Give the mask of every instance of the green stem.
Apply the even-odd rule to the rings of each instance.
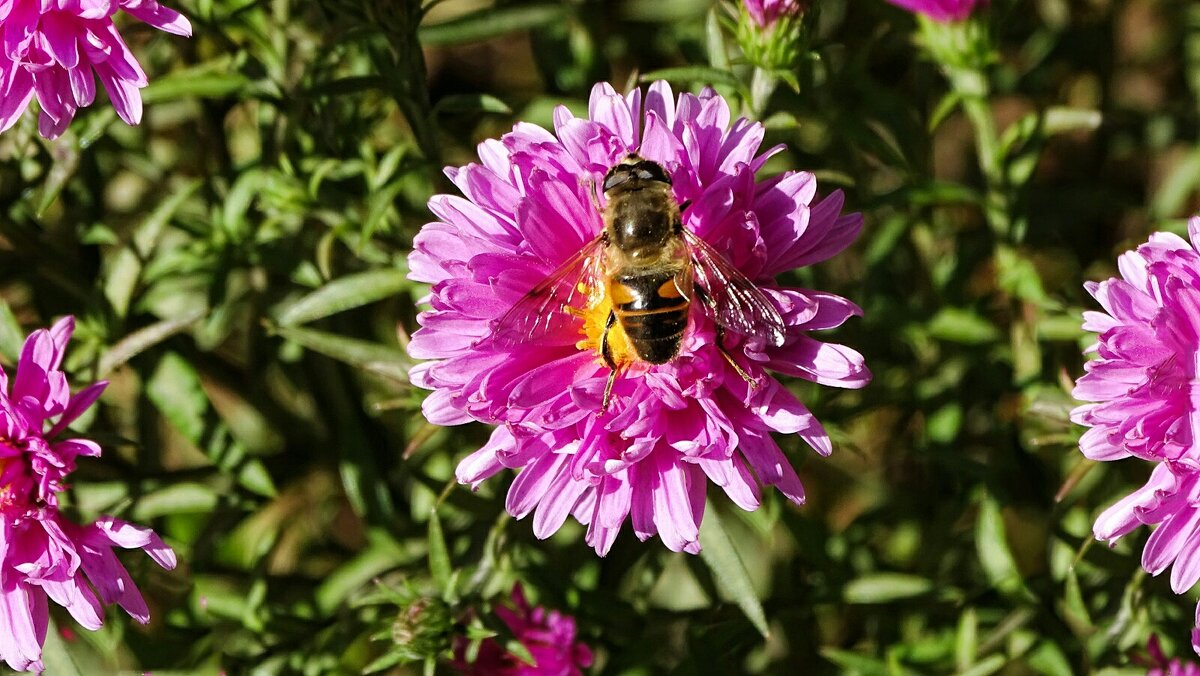
[[[426,65],[417,32],[424,13],[420,2],[407,2],[403,0],[384,0],[364,3],[367,17],[381,27],[390,47],[390,60],[375,56],[376,65],[389,87],[392,97],[405,117],[424,156],[433,166],[441,166],[440,147],[426,76]]]
[[[983,74],[976,71],[950,72],[952,86],[962,99],[963,110],[974,127],[978,165],[986,183],[984,206],[985,216],[995,236],[1003,242],[1013,243],[1010,188],[1004,174],[1004,164],[997,131],[988,98],[989,88]]]
[[[764,117],[768,103],[778,84],[778,80],[768,71],[760,67],[755,67],[752,76],[750,87],[750,98],[749,105],[751,114],[753,118],[761,121]]]
[[[1012,261],[1020,258],[1016,250],[1022,233],[1014,225],[1014,197],[1012,188],[1005,174],[1004,157],[989,100],[990,88],[983,70],[962,68],[947,68],[946,73],[954,90],[960,97],[964,111],[974,128],[978,164],[985,183],[983,211],[994,237],[993,260],[1000,275],[1005,261]],[[1039,376],[1041,371],[1041,353],[1034,328],[1038,309],[1015,295],[1011,300],[1012,319],[1009,329],[1014,384],[1019,385]]]

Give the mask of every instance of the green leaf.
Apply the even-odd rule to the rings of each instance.
[[[841,668],[843,673],[852,674],[859,676],[892,676],[892,671],[887,663],[877,658],[849,651],[826,647],[821,649],[820,653],[823,657]]]
[[[927,327],[930,335],[937,339],[956,343],[974,345],[990,343],[998,340],[1000,336],[999,330],[988,321],[969,310],[960,308],[945,307],[936,314],[929,322]]]
[[[207,574],[193,574],[192,578],[193,592],[192,590],[193,605],[197,606],[202,616],[221,618],[238,621],[245,613],[249,605],[249,591],[241,579],[230,576]]]
[[[960,676],[986,676],[995,673],[1004,667],[1008,660],[1004,655],[998,654],[993,654],[977,663],[970,668],[960,673]]]
[[[933,111],[929,116],[929,120],[927,124],[927,129],[931,132],[935,131],[940,124],[957,108],[962,98],[960,93],[956,90],[952,90],[944,95],[935,106]]]
[[[238,93],[250,85],[250,80],[240,73],[214,72],[212,63],[206,63],[196,68],[181,70],[162,76],[155,77],[142,91],[143,102],[148,105],[185,98],[224,98]]]
[[[400,178],[373,192],[369,198],[367,214],[362,224],[362,238],[359,245],[360,251],[367,246],[374,233],[378,231],[389,215],[395,213],[395,204],[396,198],[405,187],[406,179]]]
[[[449,95],[442,98],[435,104],[433,109],[435,114],[448,113],[484,113],[511,114],[512,110],[504,101],[492,95],[480,93],[478,94],[463,94]]]
[[[76,645],[69,644],[62,639],[55,621],[51,619],[42,648],[42,658],[45,669],[44,673],[65,676],[82,676],[89,673],[97,673],[98,664],[87,664],[77,656]]]
[[[7,302],[0,298],[0,354],[11,363],[15,363],[19,358],[25,338],[25,334]]]
[[[332,281],[289,305],[280,314],[278,320],[282,326],[293,326],[306,323],[381,300],[401,292],[411,285],[405,269],[381,269],[346,276]]]
[[[949,443],[956,438],[962,426],[963,416],[962,406],[956,401],[951,401],[930,413],[926,419],[925,432],[928,439],[937,443]]]
[[[457,44],[481,41],[518,31],[527,31],[560,23],[569,15],[570,6],[555,4],[490,8],[470,13],[438,24],[420,26],[418,36],[423,46]]]
[[[211,512],[218,502],[218,496],[216,490],[204,484],[189,482],[172,483],[161,489],[152,491],[138,498],[134,504],[132,514],[139,522],[163,516],[186,513],[204,513]]]
[[[208,398],[202,387],[199,375],[189,362],[175,352],[169,352],[162,357],[146,384],[146,395],[176,429],[187,439],[197,446],[202,446],[206,425],[206,417],[209,407]]]
[[[1076,310],[1067,314],[1047,316],[1040,318],[1035,328],[1039,339],[1043,340],[1076,342],[1091,333],[1082,329],[1081,317],[1082,311]]]
[[[1197,186],[1200,186],[1200,148],[1194,148],[1175,165],[1170,173],[1160,183],[1150,202],[1150,211],[1155,220],[1161,220],[1179,215],[1193,194]]]
[[[351,95],[376,90],[385,90],[387,84],[385,79],[376,75],[361,75],[334,79],[317,83],[305,91],[306,96],[338,96]]]
[[[1046,676],[1071,676],[1075,671],[1060,647],[1048,640],[1042,640],[1027,658],[1028,664],[1039,674]]]
[[[385,653],[364,667],[362,673],[366,674],[370,674],[386,670],[401,663],[407,659],[407,655],[404,652],[396,650]]]
[[[224,199],[221,222],[226,234],[235,241],[244,241],[253,229],[247,218],[248,213],[255,200],[267,190],[276,179],[274,172],[256,168],[241,173]]]
[[[429,551],[428,557],[430,572],[434,583],[444,596],[448,591],[448,585],[451,579],[451,563],[439,516],[436,509],[432,509],[429,513],[428,534],[427,538]]]
[[[962,612],[956,633],[955,650],[955,659],[958,671],[964,671],[976,660],[978,640],[978,620],[976,611],[974,607],[968,607]]]
[[[977,553],[981,566],[992,586],[1007,595],[1031,602],[1036,598],[1025,586],[1023,580],[1007,542],[1006,531],[999,506],[993,497],[984,493],[979,500],[979,512],[977,520],[975,534]]]
[[[1038,139],[1041,129],[1042,115],[1040,111],[1035,111],[1026,114],[1005,129],[999,140],[1001,157],[1013,158],[1030,143]]]
[[[277,496],[277,490],[268,471],[262,461],[256,458],[249,458],[238,467],[237,479],[239,484],[249,490],[259,495],[270,498]]]
[[[98,376],[102,378],[137,355],[154,346],[183,331],[202,318],[205,313],[205,308],[196,308],[179,318],[165,319],[138,330],[128,335],[113,346],[101,357],[98,368]]]
[[[465,635],[469,640],[476,641],[492,638],[499,634],[495,631],[483,626],[477,626],[471,625],[466,627]]]
[[[1040,274],[1034,262],[1020,252],[1009,247],[1004,247],[996,249],[995,258],[997,273],[997,282],[1001,289],[1018,298],[1030,301],[1042,307],[1053,308],[1056,304],[1050,300],[1044,289]]]
[[[42,189],[35,210],[37,215],[40,219],[53,204],[70,179],[74,176],[79,167],[81,157],[79,140],[72,134],[66,134],[63,138],[53,144],[51,155],[53,161],[42,183]]]
[[[537,664],[528,647],[515,638],[504,641],[504,647],[505,651],[511,654],[524,663],[531,666]]]
[[[843,597],[847,603],[868,604],[886,603],[925,595],[933,589],[933,584],[930,580],[917,576],[899,573],[875,573],[862,576],[848,583],[843,590]]]
[[[722,589],[732,596],[751,622],[763,637],[768,637],[770,633],[764,610],[756,594],[748,572],[741,558],[712,505],[708,503],[700,529],[700,538],[702,545],[700,557],[709,568]]]
[[[377,343],[330,333],[298,327],[281,326],[273,328],[275,333],[306,348],[352,365],[396,377],[406,374],[413,361],[407,354],[398,348]]]
[[[1075,108],[1063,106],[1052,106],[1046,110],[1043,120],[1043,131],[1047,136],[1076,131],[1089,131],[1097,129],[1103,121],[1103,116],[1101,112],[1093,109]]]
[[[896,200],[898,204],[905,206],[937,206],[959,204],[971,204],[980,201],[980,195],[976,190],[964,185],[944,181],[926,180],[892,194],[892,198]]]
[[[149,259],[165,226],[179,209],[196,191],[203,183],[199,180],[194,180],[169,193],[136,229],[128,246],[114,256],[105,277],[104,293],[118,317],[125,317],[140,278],[143,262]]]
[[[721,25],[719,14],[721,9],[714,4],[707,13],[705,21],[705,42],[710,65],[716,70],[729,71],[731,67],[729,56],[729,50],[726,44],[725,31]]]
[[[404,563],[407,558],[401,546],[390,536],[378,529],[373,529],[367,532],[368,544],[357,556],[345,563],[328,575],[316,590],[315,599],[319,611],[324,615],[328,615],[338,608],[353,592],[367,584],[375,577]]]

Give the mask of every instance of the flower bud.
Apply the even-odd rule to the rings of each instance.
[[[391,627],[392,639],[398,648],[412,658],[421,659],[438,655],[449,648],[451,631],[453,627],[453,618],[447,605],[439,599],[419,598],[400,610]]]
[[[789,71],[793,69],[807,46],[807,27],[804,20],[810,3],[806,0],[745,0],[740,6],[737,29],[737,40],[747,60],[754,65],[770,71]]]

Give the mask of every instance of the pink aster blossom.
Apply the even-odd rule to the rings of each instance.
[[[1156,233],[1144,244],[1118,258],[1120,277],[1084,285],[1105,311],[1084,313],[1084,329],[1099,333],[1098,342],[1087,350],[1098,357],[1085,364],[1086,374],[1077,381],[1073,396],[1086,402],[1071,413],[1073,422],[1091,427],[1080,439],[1081,452],[1091,460],[1108,461],[1132,457],[1156,463],[1147,483],[1101,513],[1094,526],[1094,537],[1112,543],[1142,525],[1157,526],[1144,547],[1141,566],[1154,576],[1171,568],[1170,585],[1177,594],[1186,592],[1200,580],[1200,418],[1197,362],[1200,334],[1200,218],[1192,218],[1188,226],[1191,243],[1171,233]],[[1193,645],[1200,653],[1200,632],[1193,631]]]
[[[468,664],[466,660],[466,640],[460,641],[455,645],[453,666],[463,674],[483,676],[579,676],[593,663],[593,654],[585,643],[576,640],[577,632],[573,617],[542,607],[531,607],[518,583],[512,591],[512,607],[498,607],[494,611],[512,633],[513,637],[527,649],[533,660],[532,664],[507,651],[494,639],[486,639],[481,643],[476,659]]]
[[[1147,645],[1150,661],[1146,676],[1200,676],[1200,666],[1192,662],[1184,662],[1178,658],[1168,659],[1162,649],[1157,635],[1152,635]]]
[[[75,322],[68,316],[49,329],[36,331],[26,340],[10,390],[7,374],[0,368],[0,599],[0,656],[12,669],[41,671],[41,650],[48,626],[48,599],[64,607],[81,626],[94,631],[102,625],[105,604],[116,603],[143,624],[150,618],[147,606],[128,573],[113,552],[113,547],[144,549],[157,564],[170,570],[177,563],[174,553],[152,531],[106,516],[86,526],[73,523],[58,511],[58,497],[79,456],[98,456],[101,448],[90,440],[62,437],[66,427],[94,403],[108,383],[98,382],[72,395],[64,373],[59,368]]]
[[[768,28],[772,26],[781,18],[797,16],[805,11],[808,4],[807,0],[744,0],[744,5],[749,15],[760,28]]]
[[[1089,459],[1106,461],[1132,456],[1152,461],[1169,460],[1190,471],[1200,468],[1200,413],[1196,405],[1200,392],[1195,386],[1200,338],[1200,257],[1193,245],[1200,241],[1200,217],[1188,222],[1192,244],[1171,233],[1154,233],[1147,243],[1119,257],[1120,278],[1084,285],[1105,312],[1085,311],[1083,329],[1100,333],[1098,342],[1089,349],[1099,357],[1085,364],[1086,374],[1079,379],[1072,395],[1088,403],[1072,411],[1072,421],[1092,428],[1080,439],[1081,450]]]
[[[1168,460],[1157,464],[1146,484],[1107,509],[1098,518],[1094,526],[1094,537],[1112,544],[1141,525],[1158,526],[1148,539],[1143,551],[1141,564],[1146,571],[1155,576],[1170,568],[1170,582],[1172,590],[1179,595],[1185,593],[1200,580],[1200,472],[1186,471],[1177,463]],[[1192,647],[1200,654],[1200,606],[1196,613],[1197,628],[1192,631]]]
[[[976,8],[987,4],[987,0],[887,0],[892,4],[914,13],[922,14],[936,21],[943,22],[962,21],[970,17]]]
[[[770,433],[797,434],[822,456],[831,453],[831,441],[816,418],[771,372],[838,387],[861,388],[871,379],[861,355],[848,347],[816,341],[808,332],[836,327],[862,311],[850,301],[829,293],[777,285],[775,275],[828,259],[850,245],[862,227],[860,214],[843,215],[840,191],[816,201],[816,179],[808,172],[789,172],[760,182],[754,175],[781,146],[760,152],[763,126],[745,119],[732,120],[728,103],[712,90],[675,97],[664,81],[622,96],[604,82],[593,87],[587,118],[576,118],[563,106],[554,113],[555,133],[522,121],[500,139],[479,145],[480,163],[446,171],[465,196],[437,195],[428,204],[437,218],[417,235],[410,260],[411,278],[432,284],[431,310],[423,313],[408,349],[413,357],[432,360],[411,370],[412,383],[431,390],[422,410],[434,424],[455,425],[475,420],[499,425],[488,443],[459,463],[457,479],[474,487],[506,469],[521,469],[509,491],[506,508],[519,519],[532,514],[534,535],[546,539],[571,515],[587,527],[586,541],[604,556],[627,519],[642,541],[657,534],[670,550],[697,553],[707,482],[714,482],[742,509],[759,507],[761,486],[774,486],[795,503],[804,503],[802,482]],[[683,224],[763,288],[785,322],[786,338],[779,347],[728,332],[722,344],[758,385],[753,388],[727,363],[716,346],[715,323],[698,307],[693,307],[679,356],[663,365],[633,364],[617,378],[609,408],[600,412],[608,371],[599,355],[594,327],[604,319],[589,315],[536,344],[506,348],[490,338],[498,319],[533,287],[603,229],[594,189],[609,169],[633,152],[664,166],[683,210]]]
[[[129,125],[139,124],[142,114],[141,88],[149,84],[146,75],[115,27],[114,16],[118,10],[164,31],[183,36],[191,36],[190,22],[176,11],[162,6],[155,0],[0,0],[0,133],[13,126],[36,94],[40,108],[39,131],[46,138],[56,138],[63,133],[78,109],[91,105],[95,95],[95,81],[98,77],[119,117]]]

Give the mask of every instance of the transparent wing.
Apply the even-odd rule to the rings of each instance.
[[[776,346],[782,345],[785,337],[785,326],[782,318],[776,308],[761,290],[700,237],[685,229],[684,238],[688,245],[696,286],[696,295],[717,324],[732,331],[748,336],[757,336]]]
[[[580,314],[591,298],[590,293],[600,293],[597,287],[602,269],[605,243],[602,234],[562,264],[518,301],[502,316],[493,333],[493,341],[504,347],[511,347],[551,335],[578,322]],[[581,282],[590,292],[580,288]]]

